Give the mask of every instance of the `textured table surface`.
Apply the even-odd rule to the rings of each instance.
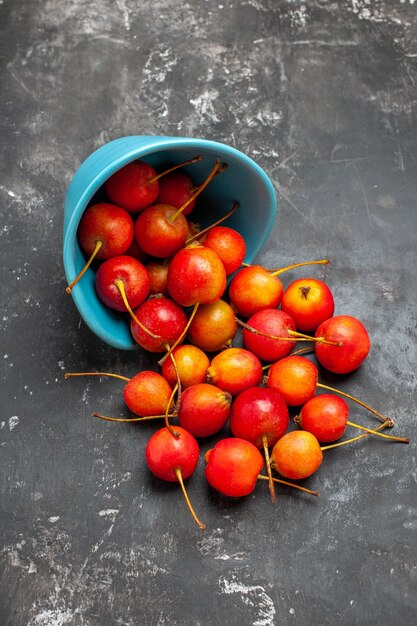
[[[0,0],[1,58],[0,265],[1,269],[0,562],[0,623],[4,626],[165,626],[410,625],[416,623],[417,535],[416,462],[416,331],[417,147],[416,143],[417,3],[413,0],[230,0],[176,2],[172,0],[90,0]],[[205,483],[202,463],[188,484],[190,495],[208,530],[200,532],[187,512],[178,488],[159,483],[145,468],[143,452],[153,428],[101,423],[89,417],[93,409],[117,413],[123,410],[120,383],[95,379],[64,382],[65,370],[112,370],[130,375],[156,362],[142,353],[121,353],[103,344],[85,327],[66,291],[61,257],[64,192],[73,173],[91,151],[113,138],[134,133],[204,137],[229,143],[253,157],[269,174],[278,192],[279,210],[275,226],[259,260],[268,267],[329,255],[331,266],[308,271],[327,280],[335,295],[337,313],[352,313],[367,325],[373,342],[370,356],[360,370],[336,382],[397,420],[396,432],[413,438],[409,446],[368,439],[327,455],[321,470],[305,484],[320,491],[318,500],[283,489],[274,507],[263,483],[246,500],[232,501],[214,494]],[[376,421],[352,407],[352,417],[369,425]],[[285,284],[301,275],[295,271],[285,277]],[[204,452],[215,440],[200,442]]]

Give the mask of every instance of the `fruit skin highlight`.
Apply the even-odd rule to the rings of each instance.
[[[222,440],[206,453],[205,458],[206,462],[205,475],[208,482],[212,487],[224,495],[232,497],[241,497],[249,495],[254,490],[259,473],[264,463],[262,455],[256,447],[248,441],[237,438],[227,438]]]

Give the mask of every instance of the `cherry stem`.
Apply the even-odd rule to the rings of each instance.
[[[310,337],[301,335],[301,337],[298,337],[299,334],[294,331],[287,330],[287,332],[292,335],[295,334],[296,338],[288,337],[283,337],[272,335],[256,329],[236,317],[235,319],[237,324],[248,331],[261,336],[271,339],[276,340],[296,342],[297,341],[318,341],[318,340]]]
[[[155,176],[147,181],[149,185],[152,184],[158,180],[162,177],[184,166],[198,162],[202,160],[204,156],[200,155],[197,155],[197,156],[182,163],[176,165]]]
[[[409,443],[409,438],[404,438],[387,435],[384,434],[357,424],[350,421],[346,421],[348,425],[359,429],[364,431],[370,434],[373,434],[386,439],[398,442],[407,443]]]
[[[319,496],[319,492],[315,491],[309,489],[296,484],[273,477],[272,480],[277,483],[281,484],[297,489],[315,496]],[[268,480],[269,482],[269,476],[266,476],[259,474],[257,479]]]
[[[111,377],[115,378],[129,382],[131,379],[127,377],[113,373],[101,372],[68,372],[64,374],[64,379],[72,378],[73,377],[92,376],[107,377]]]
[[[185,500],[193,518],[199,527],[200,529],[204,530],[206,527],[198,518],[193,508],[187,493],[183,480],[182,476],[181,469],[177,467],[178,468],[174,468],[177,479],[180,484]]]
[[[268,442],[267,435],[263,433],[262,440],[265,457],[267,471],[269,482],[269,489],[272,503],[276,503],[277,500],[276,495],[274,483],[272,475],[271,465],[268,446]]]
[[[103,241],[97,241],[93,252],[89,259],[81,271],[76,277],[66,288],[66,293],[71,294],[72,289],[78,282],[90,266],[103,244]]]
[[[153,333],[141,323],[131,308],[127,299],[123,281],[120,279],[116,279],[114,282],[115,286],[118,288],[126,308],[133,320],[137,323],[140,328],[150,336],[155,339],[160,339],[160,336],[156,335]]]
[[[170,216],[169,220],[172,224],[178,216],[178,215],[182,213],[187,206],[193,202],[196,197],[201,193],[214,177],[222,165],[219,159],[216,159],[215,165],[209,175],[203,183],[194,194],[192,194],[188,200],[172,215]]]
[[[385,423],[389,420],[390,424],[389,427],[394,427],[394,419],[384,416],[368,405],[357,398],[349,394],[342,391],[326,385],[321,383],[317,383],[317,387],[336,393],[345,397],[355,402],[369,411],[378,417],[381,421]]]
[[[344,344],[341,342],[329,341],[324,339],[324,337],[311,337],[308,335],[301,333],[297,331],[288,330],[288,334],[292,336],[297,338],[300,341],[306,340],[307,341],[312,341],[318,343],[322,343],[327,345],[331,345],[335,346],[340,347]]]
[[[91,416],[96,417],[106,421],[117,422],[123,422],[125,423],[146,421],[156,419],[162,419],[166,418],[166,415],[156,415],[140,417],[130,418],[116,418],[104,415],[97,412],[93,412]],[[174,417],[174,415],[169,415],[169,417]]]
[[[186,246],[195,239],[200,237],[213,228],[217,226],[226,220],[233,215],[233,214],[240,206],[240,202],[235,202],[231,210],[221,218],[212,224],[197,233],[188,239],[185,243]]]
[[[342,446],[356,441],[369,436],[370,433],[365,433],[363,434],[358,436],[341,442],[336,443],[326,446],[321,446],[321,450],[323,451],[334,448]],[[389,427],[391,427],[391,422],[390,420],[386,420],[385,422],[376,428],[375,427],[375,431],[379,431],[384,428]]]
[[[166,427],[173,436],[178,439],[180,435],[177,431],[175,431],[169,422],[169,410],[171,406],[174,396],[178,389],[178,382],[174,387],[172,391],[171,395],[167,404],[165,415],[165,423]]]
[[[173,364],[174,369],[176,374],[177,382],[177,388],[178,392],[177,399],[177,404],[182,394],[181,380],[180,379],[178,367],[176,361],[172,352],[170,354],[170,358]],[[170,348],[169,344],[167,342],[165,345],[166,350],[169,352]]]
[[[330,263],[330,259],[324,259],[320,260],[307,262],[304,262],[292,264],[283,268],[282,268],[272,271],[271,275],[273,276],[277,276],[289,270],[304,266],[311,265],[326,265]]]
[[[200,303],[195,303],[189,319],[183,331],[171,347],[167,352],[158,362],[159,365],[162,366],[166,359],[170,356],[172,352],[183,340],[186,335],[194,317],[196,313]]]

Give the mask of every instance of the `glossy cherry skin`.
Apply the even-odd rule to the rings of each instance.
[[[218,226],[210,229],[206,237],[199,241],[205,246],[213,250],[219,257],[224,265],[227,277],[239,269],[245,257],[246,251],[246,245],[243,237],[239,232],[231,228],[223,226]]]
[[[200,305],[193,319],[189,328],[188,335],[191,342],[206,352],[215,352],[223,349],[231,345],[232,341],[236,334],[237,328],[235,313],[229,304],[223,300],[218,300],[210,304]]]
[[[231,395],[213,385],[202,383],[188,387],[182,394],[179,402],[178,417],[180,426],[184,428],[196,437],[208,437],[220,431],[226,423],[230,413],[231,403]]]
[[[283,292],[283,287],[279,278],[272,276],[270,272],[258,265],[253,265],[250,267],[246,267],[240,270],[232,279],[229,289],[229,294],[231,305],[239,315],[247,318],[264,309],[276,308],[280,304]]]
[[[147,253],[158,258],[165,258],[170,257],[180,250],[185,243],[188,237],[188,224],[186,218],[181,214],[177,215],[174,220],[171,220],[177,210],[169,205],[159,204],[146,208],[139,216],[135,224],[135,237],[140,247]]]
[[[175,430],[180,436],[176,437],[165,427],[154,433],[148,442],[145,453],[147,465],[152,473],[160,479],[170,482],[179,482],[175,470],[180,469],[183,480],[192,475],[197,467],[199,455],[199,447],[197,442],[193,436],[188,432],[176,425]]]
[[[164,415],[171,396],[172,390],[167,381],[159,374],[154,371],[144,371],[140,372],[127,383],[124,389],[124,399],[126,404],[130,410],[141,417],[155,415]]]
[[[281,305],[282,310],[290,314],[296,323],[297,330],[304,332],[312,332],[316,330],[321,323],[333,316],[334,310],[334,301],[332,293],[328,286],[322,280],[311,278],[304,278],[295,281],[290,284],[284,292]]]
[[[287,478],[292,479],[303,479],[313,474],[320,467],[323,455],[319,443],[314,435],[306,431],[299,430],[286,433],[274,446],[271,455],[271,465],[278,473]]]
[[[220,299],[226,289],[226,275],[224,267],[218,256],[212,250],[198,244],[192,244],[177,253],[170,262],[168,273],[167,284],[169,293],[174,300],[183,307],[192,306],[197,303],[208,304]]]
[[[78,238],[81,248],[90,256],[94,252],[97,242],[101,241],[102,245],[95,257],[100,260],[105,260],[125,253],[133,241],[134,230],[133,221],[129,213],[124,209],[118,206],[107,203],[100,203],[95,205],[88,207],[81,218],[78,228]]]
[[[288,406],[300,406],[306,403],[309,399],[313,397],[316,391],[318,379],[318,370],[315,364],[304,357],[295,355],[283,358],[275,363],[269,368],[267,380],[267,386],[280,392]]]
[[[178,346],[173,350],[172,355],[175,360],[182,388],[185,389],[190,386],[205,382],[207,376],[207,372],[210,362],[206,354],[201,350],[195,346],[187,344],[183,344]],[[177,374],[172,360],[169,356],[164,362],[162,366],[162,374],[172,387],[177,383]]]
[[[158,204],[166,204],[174,207],[177,209],[181,208],[190,198],[196,190],[190,177],[183,172],[175,171],[162,177],[159,181],[159,185]],[[190,204],[186,206],[182,213],[185,216],[191,212],[195,205],[197,199],[194,199]]]
[[[100,300],[110,308],[119,311],[127,311],[119,289],[114,282],[117,280],[122,280],[128,303],[131,308],[136,308],[145,300],[149,293],[150,289],[150,280],[148,272],[142,264],[132,257],[125,255],[111,258],[101,264],[96,273],[96,290]]]
[[[135,311],[135,315],[144,326],[159,338],[155,339],[148,334],[132,319],[131,322],[131,331],[134,339],[140,346],[149,351],[157,353],[166,351],[167,344],[171,345],[176,341],[183,331],[187,323],[187,318],[185,313],[181,307],[168,298],[161,297],[147,300]]]
[[[243,339],[245,347],[252,352],[257,355],[259,359],[270,362],[275,361],[288,355],[296,344],[296,340],[289,342],[290,337],[288,330],[295,331],[295,322],[289,314],[277,309],[265,309],[254,314],[248,321],[248,325],[257,330],[270,335],[283,338],[286,340],[275,339],[269,338],[243,329]]]
[[[348,315],[340,315],[327,320],[320,325],[315,334],[315,337],[324,337],[327,341],[340,342],[342,346],[335,346],[317,342],[315,345],[315,351],[317,359],[324,367],[332,372],[339,374],[346,374],[358,368],[366,358],[370,350],[371,342],[365,326],[356,318]]]
[[[157,180],[151,183],[148,182],[157,175],[155,170],[148,164],[143,161],[137,160],[126,165],[113,174],[104,184],[105,191],[109,199],[130,212],[135,213],[141,211],[152,204],[157,198],[159,187]]]
[[[264,436],[266,439],[268,448],[274,445],[286,432],[289,422],[289,414],[287,406],[281,394],[275,390],[261,387],[255,387],[244,391],[237,396],[233,404],[230,419],[230,425],[232,433],[236,437],[248,440],[259,449],[264,448]]]
[[[326,443],[334,442],[342,437],[346,429],[349,411],[349,407],[343,398],[330,394],[321,394],[310,399],[302,408],[297,418],[297,422],[302,429],[311,433],[321,442]]]
[[[210,381],[217,386],[233,395],[236,395],[247,389],[258,385],[262,378],[262,365],[258,358],[252,353],[242,348],[230,348],[220,353],[214,357],[208,370],[208,376]]]
[[[208,483],[221,494],[232,497],[241,497],[246,496],[253,492],[260,472],[263,466],[264,462],[262,455],[258,449],[248,441],[237,438],[226,438],[217,443],[214,448],[209,450],[205,456],[206,463],[205,474]]]

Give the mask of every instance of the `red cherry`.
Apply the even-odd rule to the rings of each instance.
[[[173,435],[168,428],[163,428],[157,431],[150,439],[146,447],[146,462],[151,472],[160,479],[171,482],[179,482],[182,488],[183,494],[193,518],[202,530],[206,527],[197,517],[191,504],[184,486],[183,480],[192,475],[196,468],[199,456],[199,447],[197,442],[192,435],[180,427],[176,427],[177,436]]]
[[[172,206],[178,209],[188,201],[196,190],[190,177],[186,174],[182,172],[173,172],[160,180],[159,186],[158,203]],[[183,215],[185,216],[189,214],[195,206],[196,200],[194,200],[183,210]]]
[[[318,379],[318,370],[314,363],[303,357],[294,355],[283,358],[272,365],[269,369],[267,381],[267,386],[280,392],[288,406],[299,406],[304,404],[315,395]]]
[[[168,205],[158,204],[146,208],[139,216],[135,225],[135,237],[140,246],[146,253],[159,258],[165,258],[173,255],[182,248],[186,241],[188,236],[188,224],[186,219],[181,213],[175,216],[177,209]]]
[[[295,332],[295,322],[289,314],[277,309],[265,309],[254,314],[248,321],[248,325],[256,331],[281,338],[282,339],[274,339],[243,329],[243,339],[245,347],[252,352],[257,355],[259,359],[266,361],[275,361],[288,355],[296,344],[296,340],[291,340],[291,332]]]
[[[233,274],[241,265],[245,257],[246,251],[246,244],[241,234],[232,228],[222,226],[218,226],[209,230],[205,239],[200,239],[200,243],[214,251],[218,255],[224,266],[227,276]]]
[[[221,298],[226,288],[226,274],[222,263],[217,255],[211,250],[198,244],[193,244],[179,251],[173,258],[169,266],[167,282],[168,291],[173,299],[182,306],[191,306],[198,303],[203,304],[211,303]]]
[[[126,385],[124,389],[124,396],[125,402],[129,409],[136,414],[142,417],[147,416],[160,415],[164,415],[172,392],[171,388],[163,376],[153,371],[142,371],[132,378]]]
[[[208,375],[212,383],[235,396],[245,390],[258,385],[262,378],[262,365],[258,358],[252,353],[242,348],[230,348],[220,353],[214,357],[208,370]]]
[[[131,332],[136,342],[145,349],[151,352],[165,352],[167,349],[167,344],[172,344],[178,339],[186,327],[187,321],[186,315],[181,307],[171,300],[164,297],[148,299],[135,311],[136,318],[152,333],[158,337],[154,338],[147,334],[132,318],[131,323]]]
[[[140,160],[136,160],[126,165],[113,174],[104,184],[105,191],[109,199],[120,206],[133,213],[141,211],[154,202],[158,195],[159,186],[157,180],[150,182],[157,177],[156,171],[148,164]]]
[[[144,263],[149,259],[149,255],[142,250],[137,242],[135,238],[133,238],[133,240],[130,246],[126,252],[125,254],[134,258],[142,263]]]
[[[318,441],[328,443],[333,442],[341,438],[345,432],[348,421],[349,409],[348,405],[342,398],[329,394],[323,394],[311,398],[302,408],[296,420],[299,425],[302,429],[311,433],[316,437]]]
[[[211,304],[200,305],[191,323],[188,333],[190,340],[194,345],[207,352],[215,352],[230,346],[237,331],[237,327],[235,314],[230,305],[223,300],[218,300]]]
[[[295,321],[297,329],[304,332],[310,332],[315,331],[322,322],[332,317],[334,312],[334,301],[332,293],[327,285],[322,280],[311,278],[303,278],[293,282],[288,286],[283,295],[281,306],[282,310],[290,314]]]
[[[254,490],[259,473],[261,470],[264,462],[261,454],[257,448],[252,444],[245,440],[237,438],[226,438],[217,443],[214,448],[208,451],[205,456],[206,463],[205,474],[208,483],[215,489],[224,495],[232,497],[241,497],[249,495]]]
[[[159,263],[155,261],[151,261],[153,262],[148,262],[145,266],[149,274],[150,280],[150,293],[154,295],[159,294],[167,295],[167,276],[169,264],[167,263]]]
[[[271,466],[283,476],[292,479],[303,479],[313,474],[320,467],[323,455],[319,443],[314,435],[306,431],[290,431],[279,439],[273,448],[271,455]]]
[[[181,383],[183,389],[206,381],[207,372],[210,362],[206,354],[198,348],[192,345],[184,344],[178,346],[173,350],[172,355],[176,365]],[[177,373],[172,359],[167,357],[162,366],[162,374],[173,388],[177,382]]]
[[[99,240],[102,244],[96,255],[97,259],[104,260],[119,255],[124,254],[131,244],[133,240],[133,221],[129,213],[119,206],[107,203],[101,203],[88,207],[81,218],[78,228],[78,240],[83,250],[90,256],[94,251],[97,243]]]
[[[340,315],[327,320],[320,325],[315,334],[316,338],[324,338],[324,340],[342,344],[340,345],[330,345],[322,343],[315,343],[315,349],[316,357],[325,368],[335,373],[341,374],[345,374],[357,369],[366,358],[369,352],[371,344],[369,336],[365,327],[359,320],[354,317],[346,315]]]
[[[131,308],[135,308],[141,304],[149,294],[150,286],[150,279],[147,271],[141,263],[133,258],[125,255],[111,258],[104,262],[98,269],[96,275],[96,290],[100,300],[110,308],[119,311],[127,311],[120,289],[120,281],[122,282],[127,299]]]
[[[202,383],[188,387],[182,394],[179,401],[178,416],[180,426],[184,428],[196,437],[207,437],[216,433],[222,429],[229,417],[231,404],[231,397],[228,393],[213,385]]]
[[[245,317],[249,317],[259,311],[264,309],[275,308],[280,304],[283,291],[283,287],[280,279],[272,275],[269,271],[258,265],[253,265],[242,269],[233,277],[229,289],[229,295],[231,304],[237,313]]]
[[[234,436],[247,440],[260,449],[264,447],[266,438],[267,447],[274,445],[286,432],[289,422],[289,415],[287,406],[281,394],[273,389],[254,387],[244,391],[237,396],[233,404],[230,420],[231,430]]]

